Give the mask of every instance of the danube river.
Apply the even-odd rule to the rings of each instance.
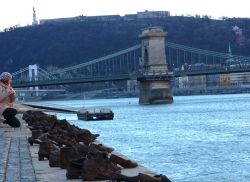
[[[138,104],[138,98],[86,100],[54,101],[40,102],[35,104],[62,107],[73,107],[77,110],[81,107],[93,108],[106,107],[111,108],[115,114],[114,120],[110,121],[99,121],[93,122],[77,121],[76,115],[70,114],[55,114],[61,119],[65,118],[74,124],[80,127],[89,129],[93,133],[100,133],[99,140],[105,144],[115,148],[118,151],[148,168],[158,173],[166,174],[173,182],[212,182],[216,181],[227,182],[246,182],[250,181],[250,94],[236,94],[234,95],[185,96],[180,96],[174,97],[174,103],[170,105],[153,105],[143,106]]]

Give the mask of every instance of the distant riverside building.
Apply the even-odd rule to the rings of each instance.
[[[123,20],[127,21],[140,19],[147,18],[164,18],[170,16],[170,12],[168,11],[146,11],[142,12],[137,12],[137,14],[127,14],[123,16],[117,15],[112,15],[94,16],[81,16],[65,18],[47,19],[42,19],[40,20],[40,24],[48,23],[52,23],[70,21],[112,21]],[[34,18],[34,15],[33,16]]]
[[[226,63],[233,63],[235,60],[234,61],[233,56],[230,43],[229,44],[228,50],[228,54],[227,58]]]

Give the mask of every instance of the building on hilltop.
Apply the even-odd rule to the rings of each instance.
[[[170,12],[168,11],[149,11],[147,10],[143,12],[137,12],[137,18],[164,18],[170,16]]]
[[[147,10],[143,12],[138,12],[135,14],[127,14],[123,16],[117,15],[112,15],[94,16],[84,16],[82,15],[74,17],[65,18],[47,19],[42,19],[40,20],[40,24],[49,23],[53,23],[69,21],[113,21],[122,20],[127,21],[140,19],[147,18],[165,18],[171,15],[169,11],[147,11]],[[34,18],[34,15],[33,16]]]
[[[82,15],[80,16],[65,18],[48,19],[42,19],[40,20],[40,24],[49,23],[57,23],[61,22],[78,21],[114,21],[122,19],[120,15],[113,15],[97,16],[84,16]]]
[[[87,16],[86,19],[87,20],[104,21],[114,21],[122,19],[121,18],[121,16],[119,15],[105,15],[103,16]]]
[[[40,20],[40,24],[49,23],[56,23],[60,22],[73,21],[79,20],[79,17],[81,16],[76,16],[78,17],[73,17],[61,18],[47,19],[42,19]]]
[[[132,20],[136,20],[137,18],[137,14],[127,14],[123,16],[123,20],[127,21]]]

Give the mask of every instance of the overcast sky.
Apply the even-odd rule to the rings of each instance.
[[[250,17],[250,0],[0,0],[0,30],[13,26],[18,24],[22,26],[29,25],[32,23],[33,6],[35,7],[38,19],[47,19],[54,18],[71,17],[81,15],[89,16],[98,15],[104,15],[117,14],[121,15],[128,14],[134,14],[139,11],[143,11],[147,10],[152,11],[170,11],[170,15],[188,15],[186,14],[195,15],[208,15],[215,19],[223,16],[230,17]]]

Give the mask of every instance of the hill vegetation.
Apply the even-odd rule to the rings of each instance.
[[[205,18],[195,17],[170,16],[166,18],[158,18],[142,19],[127,21],[123,20],[107,21],[66,21],[46,23],[34,26],[21,27],[16,27],[4,32],[0,32],[0,62],[1,64],[0,71],[8,71],[13,72],[32,64],[38,64],[41,68],[50,69],[56,67],[61,68],[87,61],[127,48],[141,42],[138,37],[142,29],[152,26],[162,26],[168,32],[167,41],[203,49],[211,50],[221,52],[227,52],[230,41],[233,54],[250,56],[250,19],[242,19],[232,18],[234,19],[213,20],[206,17]]]

